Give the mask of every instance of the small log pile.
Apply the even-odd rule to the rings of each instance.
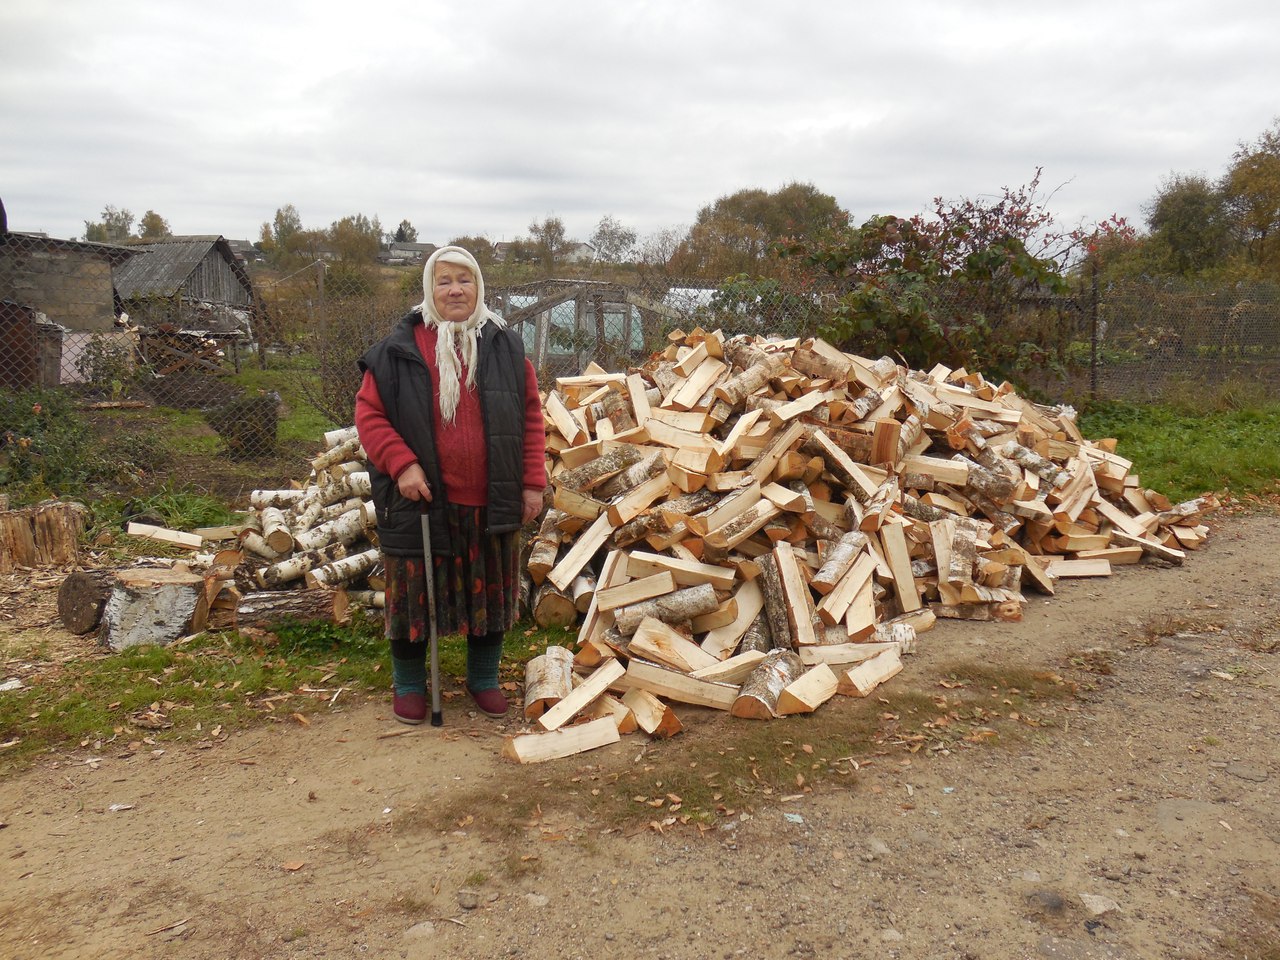
[[[1021,619],[1026,588],[1051,595],[1059,578],[1106,576],[1114,565],[1153,559],[1177,564],[1207,537],[1201,517],[1218,506],[1212,495],[1176,505],[1145,487],[1113,441],[1083,438],[1070,408],[1038,406],[975,372],[937,367],[925,372],[845,353],[818,339],[768,340],[701,331],[672,333],[669,347],[637,371],[614,374],[594,366],[582,375],[560,378],[543,399],[553,496],[528,553],[529,593],[556,599],[557,621],[585,604],[573,669],[587,678],[557,701],[543,693],[529,719],[544,731],[510,739],[505,753],[525,763],[606,742],[601,732],[547,738],[568,723],[622,716],[657,736],[680,729],[662,700],[716,707],[739,717],[763,719],[813,710],[834,694],[865,696],[901,669],[901,657],[938,617],[995,622]],[[605,699],[607,689],[625,694],[617,703]]]
[[[65,627],[79,635],[97,629],[100,641],[116,650],[139,643],[164,644],[204,628],[265,627],[287,618],[347,621],[351,604],[380,608],[384,601],[368,472],[364,454],[353,426],[325,434],[325,450],[313,460],[308,482],[285,490],[253,490],[245,524],[185,532],[132,521],[126,529],[129,534],[192,550],[191,558],[175,563],[171,572],[148,567],[68,575],[59,594],[59,611]],[[207,552],[212,544],[223,544],[223,549]]]

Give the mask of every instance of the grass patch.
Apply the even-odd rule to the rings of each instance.
[[[1091,438],[1114,437],[1119,441],[1118,453],[1133,461],[1145,487],[1159,490],[1177,503],[1210,491],[1228,490],[1238,497],[1271,495],[1277,492],[1277,479],[1280,475],[1280,445],[1274,442],[1280,427],[1280,404],[1250,405],[1237,409],[1224,402],[1218,408],[1207,398],[1203,407],[1194,411],[1164,404],[1149,405],[1105,403],[1094,405],[1081,417],[1081,430]]]
[[[387,654],[380,623],[364,618],[348,627],[286,623],[275,633],[253,632],[202,635],[186,643],[162,647],[142,646],[112,654],[96,653],[68,663],[51,680],[0,698],[0,742],[8,744],[0,759],[6,769],[23,766],[42,754],[76,749],[133,751],[166,743],[215,740],[235,729],[274,719],[306,723],[306,714],[325,707],[341,687],[351,697],[386,688],[383,659]]]

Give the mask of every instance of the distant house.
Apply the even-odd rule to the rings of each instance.
[[[50,386],[82,379],[77,362],[81,352],[92,338],[113,339],[122,336],[115,323],[120,304],[113,285],[113,270],[139,255],[139,248],[51,238],[42,234],[9,232],[0,235],[0,358],[0,384],[11,387]]]
[[[262,252],[251,241],[243,240],[228,239],[227,242],[233,253],[243,263],[248,263],[257,262],[263,260]]]
[[[252,283],[241,261],[225,238],[216,235],[172,237],[128,249],[145,254],[130,259],[116,271],[115,282],[119,301],[133,322],[145,327],[168,324],[178,329],[222,335],[251,333],[250,320],[254,302]]]
[[[560,255],[559,260],[564,263],[589,263],[595,260],[596,250],[591,243],[570,241]]]
[[[438,248],[436,244],[402,241],[393,241],[388,252],[388,258],[392,261],[398,261],[402,263],[416,263],[421,262],[430,257]]]

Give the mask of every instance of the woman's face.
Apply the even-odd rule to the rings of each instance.
[[[434,268],[433,303],[440,316],[450,322],[464,322],[473,314],[477,303],[477,289],[474,276],[468,268],[458,264],[443,262],[437,262]]]

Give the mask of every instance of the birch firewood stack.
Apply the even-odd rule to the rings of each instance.
[[[325,450],[313,460],[308,482],[289,489],[252,491],[245,525],[183,532],[134,522],[128,525],[128,533],[192,550],[191,559],[175,563],[173,572],[144,568],[114,571],[89,583],[84,577],[69,576],[58,599],[64,625],[77,634],[98,628],[100,641],[116,650],[139,642],[166,643],[206,627],[214,628],[267,626],[288,617],[345,622],[351,603],[378,608],[384,603],[368,471],[354,426],[325,433]],[[206,553],[212,544],[222,544],[225,548]]]
[[[818,339],[771,340],[698,331],[672,333],[668,347],[637,371],[613,374],[597,367],[557,381],[543,399],[553,497],[529,552],[530,593],[584,602],[584,576],[595,583],[579,632],[573,668],[587,678],[561,701],[575,701],[571,716],[541,698],[536,722],[544,731],[510,739],[505,753],[525,763],[610,742],[600,726],[599,693],[641,691],[665,700],[712,706],[749,719],[812,711],[834,694],[865,696],[901,669],[901,657],[936,619],[1020,620],[1026,588],[1052,595],[1059,578],[1107,576],[1114,566],[1152,558],[1176,564],[1206,539],[1202,516],[1218,506],[1211,494],[1177,506],[1144,485],[1112,441],[1083,438],[1070,408],[1039,406],[973,372],[937,366],[926,372],[848,354]],[[575,718],[592,727],[591,735],[549,737]],[[605,669],[609,678],[591,702],[580,693]]]

